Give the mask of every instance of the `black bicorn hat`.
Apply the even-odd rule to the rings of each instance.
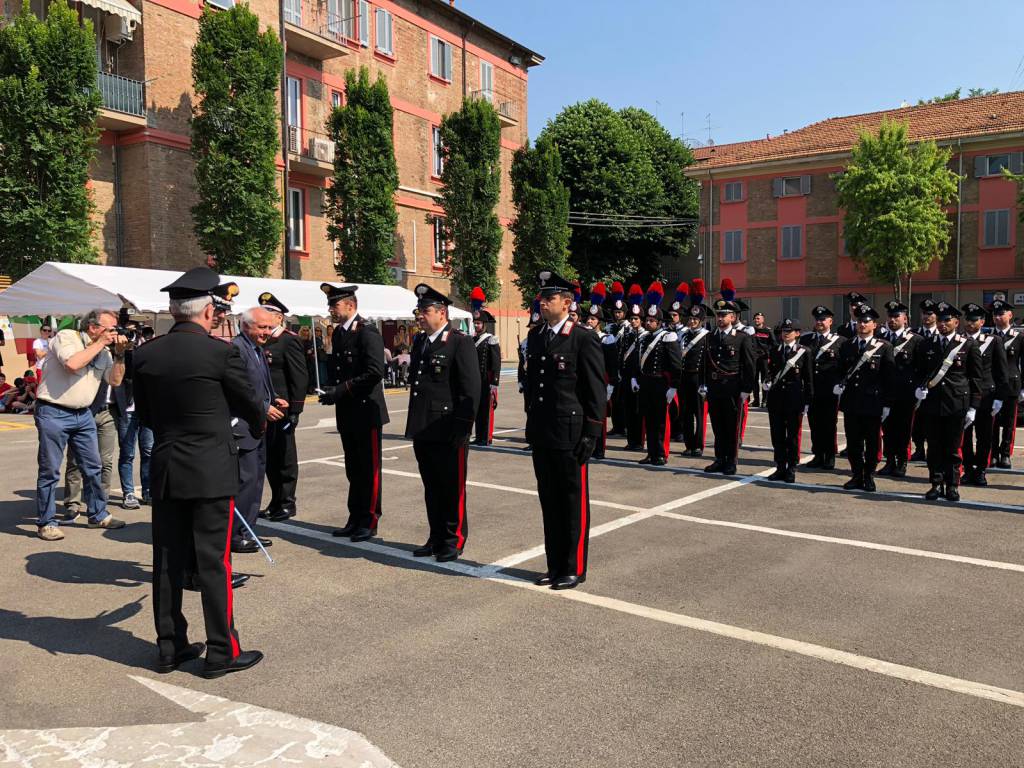
[[[793,331],[800,332],[802,329],[801,324],[798,318],[783,318],[776,326],[774,330],[779,333]]]
[[[217,307],[229,309],[231,300],[240,293],[237,284],[232,282],[221,283],[219,275],[213,270],[208,267],[196,267],[184,273],[170,284],[162,288],[161,292],[167,292],[171,300],[182,300],[204,296],[210,296]]]
[[[919,310],[924,313],[936,313],[938,305],[934,300],[925,298],[919,304]]]
[[[539,287],[539,291],[541,295],[557,293],[567,293],[573,296],[575,291],[575,286],[569,281],[550,270],[542,270],[537,273],[537,279]]]
[[[848,293],[847,292],[846,297],[851,306],[857,306],[866,303],[866,299],[860,292],[852,291]]]
[[[707,307],[699,302],[698,304],[694,304],[688,309],[685,312],[686,317],[691,318],[698,318],[703,320],[706,316],[707,312]]]
[[[720,298],[713,303],[712,308],[715,313],[739,312],[739,307],[734,301],[730,301],[723,298]]]
[[[288,307],[279,300],[270,292],[264,292],[259,295],[258,300],[259,306],[269,309],[269,310],[283,314],[288,314]]]
[[[890,317],[907,313],[910,309],[904,304],[896,300],[890,300],[883,305]]]
[[[812,317],[816,320],[820,320],[826,317],[833,317],[834,315],[833,311],[829,308],[823,305],[818,305],[812,308],[811,313]]]
[[[473,320],[485,323],[493,323],[496,321],[494,315],[484,308],[473,311]]]
[[[663,318],[663,314],[661,308],[655,304],[651,304],[644,311],[644,319],[649,319],[653,318],[661,321]]]
[[[353,298],[359,286],[351,285],[338,286],[328,283],[322,283],[320,287],[326,296],[327,300],[329,306],[339,300],[344,299]]]
[[[961,307],[964,319],[973,320],[982,319],[985,317],[986,311],[983,307],[975,303],[967,303]]]
[[[448,297],[425,283],[421,283],[415,286],[414,291],[417,297],[417,308],[424,309],[430,306],[449,306],[453,303]]]
[[[732,301],[736,306],[738,310],[743,311],[749,311],[750,307],[744,300],[737,298]]]
[[[994,314],[1001,314],[1005,312],[1013,312],[1015,306],[1002,299],[996,299],[991,302],[989,309]]]
[[[954,306],[944,301],[940,301],[934,305],[934,313],[937,315],[938,319],[949,319],[954,317],[958,318],[961,317],[961,311]]]
[[[878,320],[880,316],[878,312],[867,303],[862,303],[856,307],[854,314],[857,320]]]

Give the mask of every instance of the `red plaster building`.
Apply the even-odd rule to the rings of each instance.
[[[501,121],[502,191],[497,213],[506,230],[499,270],[503,296],[491,308],[502,320],[499,335],[513,339],[520,303],[509,269],[513,240],[506,228],[514,214],[509,176],[512,153],[527,142],[527,87],[529,70],[544,58],[462,12],[447,0],[249,0],[264,26],[279,31],[283,23],[286,51],[285,120],[287,124],[289,271],[292,278],[336,280],[334,249],[327,237],[322,195],[333,172],[333,147],[324,130],[331,107],[344,102],[344,72],[367,65],[373,78],[382,72],[388,83],[394,112],[394,139],[399,176],[397,248],[392,266],[398,283],[409,287],[425,280],[447,291],[448,281],[442,276],[445,247],[431,221],[442,213],[437,204],[440,169],[436,132],[443,114],[459,110],[464,96],[493,102]],[[97,204],[98,240],[102,263],[132,267],[185,268],[206,261],[192,233],[191,206],[196,202],[188,125],[195,99],[191,84],[191,50],[196,40],[203,0],[79,0],[71,5],[94,24],[102,101],[100,146],[90,183]],[[0,0],[6,19],[19,11],[21,0]],[[269,274],[282,277],[285,267],[279,255]],[[235,0],[205,0],[212,7],[229,8]],[[44,14],[45,0],[31,0],[34,13]]]
[[[879,304],[892,297],[892,287],[871,283],[844,251],[842,212],[838,207],[832,175],[842,170],[861,130],[876,131],[884,117],[907,122],[911,140],[931,139],[953,151],[949,167],[962,176],[959,204],[948,209],[953,228],[947,254],[913,278],[914,320],[919,299],[929,297],[957,303],[988,302],[994,293],[1003,293],[1015,304],[1024,305],[1024,237],[1018,238],[1017,186],[1000,175],[1004,167],[1020,173],[1024,164],[1024,92],[1004,94],[828,119],[788,133],[757,140],[695,149],[696,162],[686,173],[701,183],[700,223],[696,248],[681,278],[702,273],[715,288],[723,277],[730,277],[755,310],[764,311],[772,323],[784,316],[800,316],[806,323],[811,307],[820,303],[832,307],[838,317],[846,318],[843,294],[854,289]]]

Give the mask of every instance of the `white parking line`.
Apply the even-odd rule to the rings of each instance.
[[[474,577],[490,582],[515,587],[554,598],[560,598],[617,612],[773,649],[952,692],[1024,708],[1024,693],[942,674],[784,637],[623,601],[578,590],[557,591],[535,586],[527,581],[462,562],[441,563],[425,558],[413,558],[410,551],[370,542],[355,543],[293,524],[261,521],[263,526],[307,538],[374,553],[416,564],[424,568],[452,572]]]

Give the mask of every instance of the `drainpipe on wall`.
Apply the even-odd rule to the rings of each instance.
[[[467,27],[464,27],[463,33],[461,38],[462,42],[461,48],[462,52],[462,89],[464,100],[469,94],[468,90],[467,71],[467,38],[469,33],[475,26],[475,21]],[[450,3],[454,8],[454,0]]]
[[[960,307],[960,281],[961,259],[961,228],[962,206],[963,174],[962,140],[958,139],[958,191],[957,212],[956,235],[956,267],[955,290],[955,306]]]
[[[708,242],[705,273],[706,273],[705,282],[709,297],[713,289],[713,244],[714,240],[713,225],[713,210],[714,206],[713,199],[713,179],[711,170],[709,168],[708,173],[709,204],[708,211]]]
[[[119,147],[116,141],[112,146],[113,186],[114,196],[115,236],[115,262],[117,266],[124,266],[124,231],[123,220],[122,191]]]
[[[284,279],[290,279],[289,230],[289,201],[288,186],[289,166],[287,104],[288,99],[287,84],[287,48],[285,26],[285,9],[284,0],[279,1],[279,33],[283,52],[282,63],[280,96],[281,110],[281,142],[283,165],[282,175],[283,191],[284,247],[282,263]]]

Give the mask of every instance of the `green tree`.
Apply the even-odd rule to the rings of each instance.
[[[569,191],[561,180],[561,163],[558,150],[549,137],[541,136],[533,148],[524,145],[514,153],[511,169],[512,199],[518,213],[510,228],[515,239],[511,267],[516,276],[513,281],[521,293],[523,308],[529,308],[538,289],[536,275],[539,270],[548,268],[569,279],[576,275],[570,266],[568,246],[571,233],[568,223]]]
[[[350,70],[346,74],[347,104],[333,110],[328,122],[328,131],[335,144],[335,169],[333,183],[326,192],[327,237],[337,245],[342,255],[336,271],[348,281],[367,283],[388,284],[393,282],[387,265],[395,256],[395,235],[398,219],[394,198],[399,182],[393,142],[393,116],[387,84],[382,74],[371,85],[368,68],[362,66],[358,72]]]
[[[945,209],[957,200],[958,176],[947,167],[951,151],[939,149],[932,140],[913,145],[909,142],[905,123],[884,120],[877,134],[862,132],[845,170],[836,177],[839,206],[844,209],[844,232],[847,248],[855,262],[861,265],[872,279],[891,283],[896,297],[903,297],[903,279],[909,280],[914,272],[925,269],[946,252],[952,226]]]
[[[98,90],[94,31],[90,22],[80,23],[76,12],[63,0],[54,0],[42,22],[31,13],[27,0],[13,23],[0,29],[0,271],[18,279],[47,261],[90,263],[96,261],[92,197],[87,185],[89,164],[95,155],[98,132],[96,120],[101,100]]]
[[[199,202],[192,209],[194,228],[201,247],[213,258],[218,271],[249,276],[264,276],[278,251],[283,229],[275,162],[280,147],[276,98],[284,52],[276,35],[269,28],[261,33],[258,17],[243,3],[223,12],[207,6],[199,20],[199,36],[192,53],[192,74],[199,103],[193,108],[192,149]]]
[[[500,153],[501,128],[496,109],[483,99],[464,99],[461,110],[443,117],[440,132],[445,154],[440,204],[445,214],[443,226],[446,239],[452,246],[445,269],[457,294],[467,301],[474,285],[481,285],[490,302],[496,300],[500,293],[497,270],[503,232],[495,210],[499,199],[501,178]]]
[[[916,106],[967,99],[998,94],[1000,92],[998,88],[988,89],[978,87],[974,88],[969,88],[966,96],[962,96],[962,88],[960,87],[946,94],[928,99],[919,99]]]

